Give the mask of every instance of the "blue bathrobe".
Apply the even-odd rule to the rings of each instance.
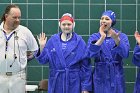
[[[120,34],[120,42],[118,46],[115,43],[114,39],[113,39],[110,37],[106,37],[104,41],[101,45],[102,46],[95,45],[96,42],[100,37],[101,36],[100,33],[96,33],[91,35],[88,41],[88,53],[87,55],[92,58],[94,58],[94,66],[95,66],[93,74],[94,89],[94,93],[125,93],[125,82],[124,78],[123,63],[123,58],[127,58],[129,54],[129,47],[130,47],[129,43],[128,38],[125,34],[121,33]],[[117,33],[118,33],[118,30],[114,29]]]
[[[49,78],[49,84],[48,93],[81,93],[82,90],[92,91],[92,70],[90,62],[90,58],[89,60],[85,55],[86,47],[86,45],[82,37],[73,32],[72,40],[69,40],[69,43],[68,43],[66,48],[65,51],[62,51],[62,40],[60,39],[61,33],[53,35],[47,42],[42,52],[35,55],[40,64],[44,64],[49,63],[49,69],[50,73]]]
[[[132,93],[140,93],[140,46],[136,45],[135,47],[133,56],[132,61],[135,65],[139,67],[138,69],[139,71],[137,75],[136,84],[135,82],[134,92]]]

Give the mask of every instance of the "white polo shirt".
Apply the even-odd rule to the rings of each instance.
[[[34,37],[29,29],[21,25],[20,25],[14,30],[9,34],[7,35],[4,34],[3,21],[0,26],[0,73],[11,72],[16,73],[25,69],[27,65],[27,51],[34,51],[38,50],[38,46],[36,41]],[[11,38],[7,41],[6,36],[9,37],[11,34]],[[7,51],[6,48],[6,41],[8,42],[7,45]],[[6,54],[6,58],[5,56]],[[15,57],[16,55],[16,59]],[[16,33],[13,33],[14,32]]]

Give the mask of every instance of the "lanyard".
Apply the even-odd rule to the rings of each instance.
[[[6,43],[5,52],[7,51],[8,46],[8,42],[12,36],[14,33],[15,35],[15,31],[8,37],[7,37],[5,32],[3,30],[4,34],[4,35],[6,39]],[[5,60],[6,58],[6,52],[5,54]]]
[[[5,36],[7,43],[9,41],[12,36],[15,32],[15,31],[8,37],[6,36],[6,32],[2,31],[4,32],[4,36]]]

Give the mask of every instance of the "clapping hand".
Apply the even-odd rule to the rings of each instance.
[[[136,40],[139,45],[140,45],[140,36],[138,31],[136,31],[134,35]]]
[[[119,45],[120,40],[120,36],[119,38],[121,32],[116,33],[114,30],[111,30],[110,34],[111,36],[115,41],[116,45]]]
[[[105,24],[102,24],[99,29],[99,31],[101,35],[101,36],[104,40],[106,36],[105,30],[106,26]]]

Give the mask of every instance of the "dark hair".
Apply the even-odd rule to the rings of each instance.
[[[5,14],[8,14],[10,12],[11,8],[20,8],[18,6],[14,4],[11,4],[7,6],[2,16],[1,21],[5,21]]]

